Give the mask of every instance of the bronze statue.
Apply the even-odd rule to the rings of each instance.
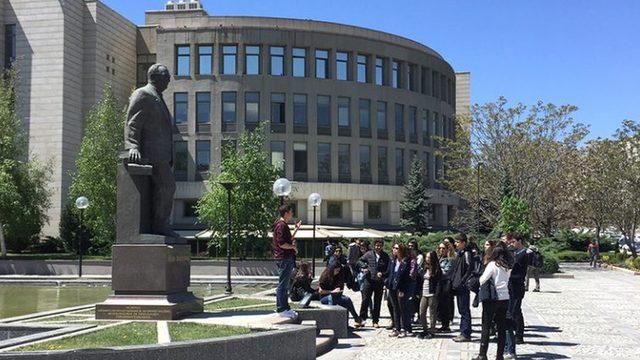
[[[169,222],[176,187],[172,168],[174,126],[171,115],[162,97],[162,92],[167,88],[171,78],[168,68],[161,64],[153,64],[148,71],[148,84],[135,90],[130,98],[125,129],[125,148],[129,153],[129,163],[144,164],[152,165],[150,204],[146,204],[151,209],[151,233],[172,237],[180,237],[170,229]]]

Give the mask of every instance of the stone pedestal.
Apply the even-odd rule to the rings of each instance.
[[[150,193],[152,169],[150,165],[129,164],[123,153],[123,162],[118,165],[117,180],[118,191],[117,196],[117,243],[112,249],[112,287],[115,293],[101,304],[96,305],[96,319],[138,320],[174,320],[192,313],[199,313],[203,311],[203,300],[196,297],[187,289],[190,283],[190,247],[187,243],[186,239],[150,234]]]
[[[113,246],[112,285],[115,294],[109,297],[106,301],[96,306],[96,319],[162,320],[174,320],[192,313],[198,313],[203,311],[203,301],[188,291],[190,272],[190,249],[188,245],[170,245],[160,244],[154,245],[125,244]]]

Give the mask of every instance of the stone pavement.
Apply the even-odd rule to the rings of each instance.
[[[523,305],[525,324],[525,344],[517,347],[518,359],[604,359],[611,360],[640,359],[640,277],[621,272],[601,269],[592,270],[583,264],[563,264],[562,271],[575,275],[575,279],[541,279],[541,293],[526,293]],[[367,328],[354,332],[352,338],[340,341],[336,348],[319,358],[325,360],[368,359],[401,360],[418,359],[469,359],[477,355],[479,344],[481,312],[480,308],[472,308],[473,324],[473,343],[454,343],[450,338],[458,334],[446,334],[434,339],[422,340],[415,338],[389,338],[387,330]],[[389,319],[386,305],[383,301],[383,319],[380,323],[386,325]],[[492,342],[489,347],[489,359],[495,358],[496,343]],[[360,294],[349,294],[359,308]],[[458,329],[457,319],[451,329]]]

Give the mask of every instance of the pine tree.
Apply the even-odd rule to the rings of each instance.
[[[430,211],[429,202],[429,196],[423,180],[423,171],[424,165],[416,156],[412,163],[409,175],[408,182],[404,185],[403,194],[403,199],[400,203],[400,207],[402,218],[399,224],[415,234],[420,234],[427,232],[427,219]]]
[[[530,209],[528,204],[520,198],[514,195],[504,197],[501,204],[499,219],[498,217],[498,226],[501,231],[506,232],[517,232],[526,237],[530,237],[532,233],[532,227]]]
[[[86,228],[91,237],[89,250],[90,254],[108,254],[115,240],[116,232],[116,197],[117,183],[116,178],[118,159],[118,155],[123,147],[124,121],[125,117],[124,108],[119,105],[110,86],[106,86],[100,100],[89,112],[85,132],[78,157],[76,161],[76,170],[70,190],[68,202],[73,202],[78,196],[85,196],[90,200],[90,206],[85,210],[84,219]],[[75,234],[75,230],[61,229],[61,234]],[[77,210],[73,206],[67,216],[77,216]],[[72,244],[76,239],[62,239],[67,244]],[[63,225],[73,226],[73,221],[64,221]]]

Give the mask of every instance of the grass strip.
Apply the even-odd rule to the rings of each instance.
[[[273,301],[257,299],[245,298],[233,298],[211,303],[205,305],[205,311],[216,311],[229,309],[238,307],[256,305],[270,305],[273,307],[275,303]]]
[[[176,323],[169,323],[169,331],[172,342],[196,340],[215,338],[247,334],[251,332],[250,328],[218,325],[211,325],[187,322],[178,322]]]

